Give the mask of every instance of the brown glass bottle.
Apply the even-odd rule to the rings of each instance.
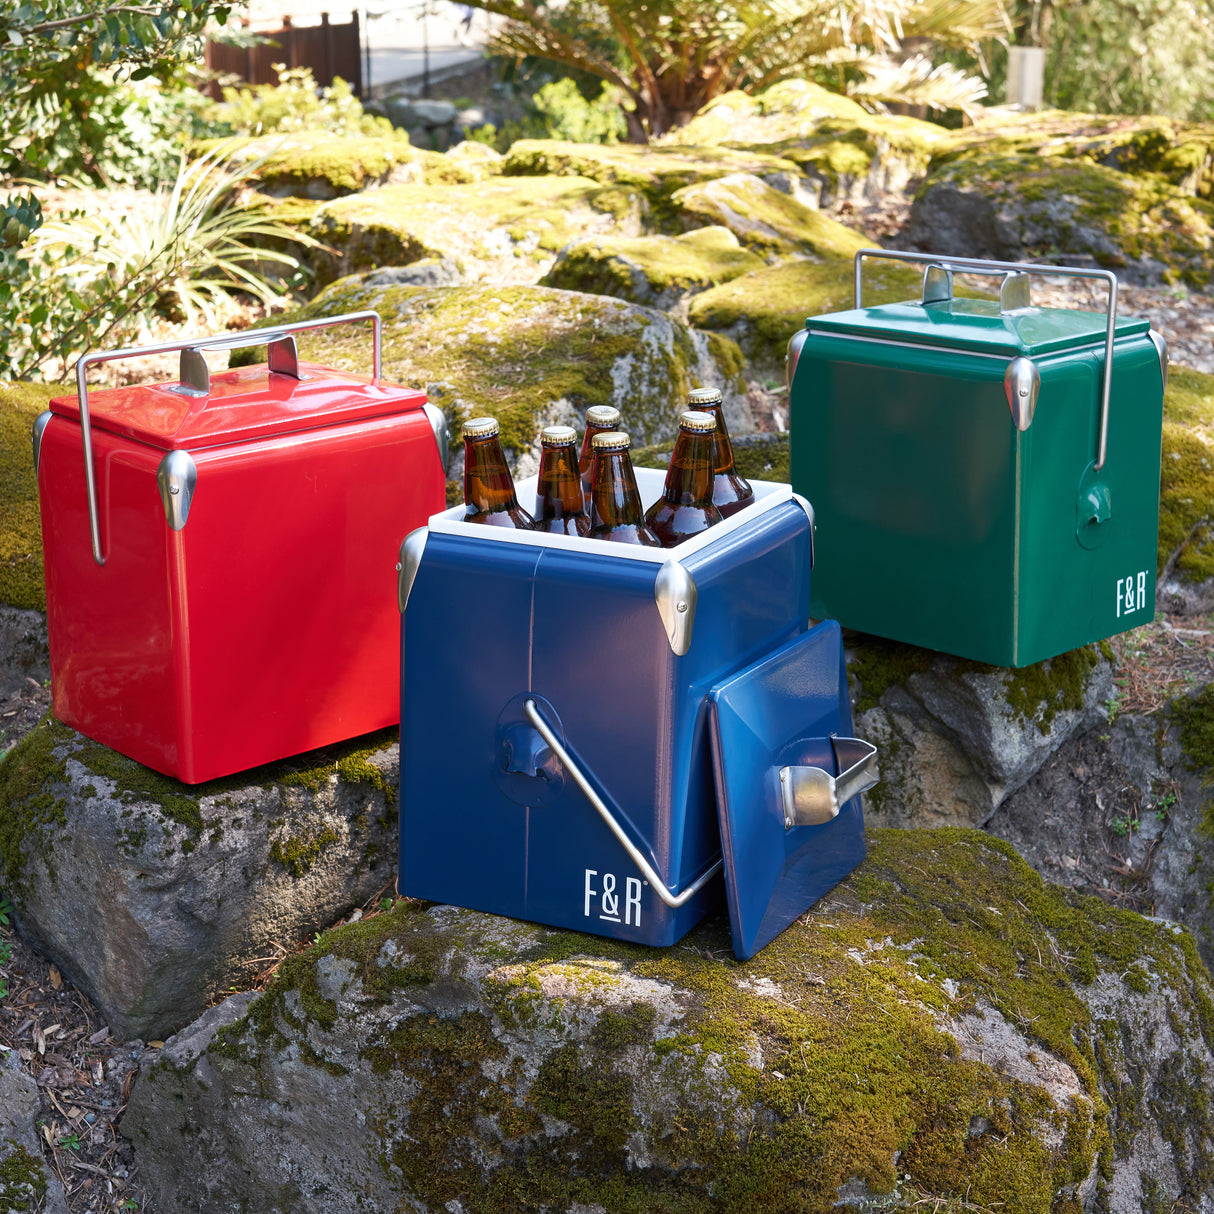
[[[679,434],[674,447],[662,494],[645,513],[645,521],[664,547],[672,547],[722,521],[722,516],[712,499],[714,480],[713,439],[716,423],[712,413],[688,410],[681,415]]]
[[[713,491],[713,503],[725,519],[754,502],[753,489],[746,480],[735,471],[732,446],[723,413],[721,392],[717,389],[699,388],[691,391],[688,398],[688,409],[709,412],[715,417],[716,427],[714,435],[715,451],[715,473]]]
[[[577,434],[571,426],[547,426],[541,433],[541,462],[538,476],[535,515],[535,529],[551,533],[585,536],[590,528],[578,466]]]
[[[592,488],[591,475],[593,459],[592,441],[595,434],[615,431],[619,429],[620,417],[619,410],[611,406],[591,406],[585,414],[586,428],[579,457],[579,472],[588,511]]]
[[[532,529],[534,525],[531,515],[519,506],[510,472],[500,443],[498,421],[488,417],[477,417],[466,421],[463,428],[465,450],[464,479],[465,514],[464,521],[503,527]]]
[[[606,432],[595,435],[592,441],[593,458],[592,471],[593,480],[590,517],[591,524],[590,537],[645,546],[660,547],[660,542],[643,520],[641,502],[629,453],[630,441],[628,434],[620,432]]]

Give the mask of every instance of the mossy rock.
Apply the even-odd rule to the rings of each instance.
[[[0,382],[0,604],[21,608],[45,610],[42,543],[36,479],[32,456],[31,433],[34,419],[47,408],[50,397],[63,394],[66,388],[40,384]]]
[[[1133,174],[1082,158],[1072,158],[1050,147],[1020,154],[981,147],[946,157],[934,166],[916,195],[906,238],[911,245],[933,251],[1010,260],[1056,260],[1060,255],[1084,258],[1133,280],[1184,284],[1205,290],[1214,282],[1214,203],[1195,198],[1154,171]]]
[[[310,255],[322,283],[356,270],[404,264],[430,257],[456,257],[474,272],[494,265],[498,279],[539,278],[540,269],[556,251],[577,237],[638,230],[638,218],[618,192],[581,177],[553,178],[495,178],[474,184],[389,186],[332,201],[318,208],[309,219],[308,231],[332,251]]]
[[[504,174],[528,176],[579,176],[639,194],[645,200],[653,223],[661,227],[669,222],[667,201],[680,188],[736,173],[778,176],[798,172],[795,162],[765,152],[715,147],[617,144],[613,145],[585,144],[546,140],[520,140],[511,147],[502,166]]]
[[[696,327],[730,335],[757,366],[781,375],[788,340],[803,327],[807,317],[849,309],[853,306],[853,275],[851,258],[832,257],[821,261],[795,260],[760,270],[693,297],[689,304],[689,321]],[[918,298],[921,279],[914,272],[887,262],[877,262],[865,275],[865,303],[875,303]]]
[[[554,265],[540,285],[607,295],[664,309],[669,309],[684,298],[763,267],[764,263],[757,255],[741,248],[734,234],[724,227],[704,227],[677,237],[653,236],[630,239],[592,238],[573,242],[561,250]]]
[[[789,483],[790,450],[788,433],[778,434],[756,434],[731,436],[735,470],[747,480],[762,480]],[[632,454],[634,466],[662,469],[668,468],[674,443],[666,442],[635,450]]]
[[[1005,112],[979,120],[974,126],[950,133],[938,156],[938,164],[974,147],[997,154],[1040,155],[1099,164],[1125,173],[1158,175],[1187,195],[1208,199],[1214,196],[1214,123],[1183,122],[1163,116],[1091,115],[1056,110],[1010,116]]]
[[[371,285],[366,277],[353,276],[334,283],[306,308],[284,318],[286,322],[373,308],[384,317],[383,378],[427,391],[431,401],[443,409],[457,443],[463,419],[484,413],[499,418],[503,444],[518,476],[530,475],[538,469],[538,433],[545,424],[580,422],[587,406],[607,403],[621,409],[624,426],[638,446],[672,436],[688,390],[695,386],[722,386],[728,398],[740,399],[742,358],[734,342],[694,331],[668,314],[608,297],[533,286],[411,287]],[[366,336],[355,329],[337,327],[297,337],[302,357],[341,369],[366,370]],[[248,350],[234,361],[256,361],[264,355]]]
[[[1214,376],[1175,366],[1170,370],[1165,400],[1161,470],[1158,570],[1160,580],[1159,601],[1162,607],[1191,614],[1205,612],[1214,607]]]
[[[733,91],[714,100],[686,125],[665,136],[662,145],[722,145],[741,150],[770,153],[794,162],[803,176],[817,183],[817,198],[822,207],[848,200],[856,203],[873,194],[904,189],[909,180],[922,175],[936,150],[950,146],[950,132],[935,124],[902,116],[870,114],[854,101],[805,80],[788,80],[752,96]]]
[[[236,163],[260,161],[254,176],[264,192],[275,197],[298,197],[315,200],[329,199],[393,181],[423,179],[422,153],[411,147],[404,132],[381,136],[343,135],[322,131],[301,131],[289,133],[201,143],[198,148],[231,147]]]
[[[568,1210],[685,1214],[898,1209],[1000,1210],[1000,1214],[1073,1214],[1092,1209],[1125,1210],[1150,1184],[1167,1208],[1198,1204],[1214,1183],[1214,1118],[1206,1088],[1214,1057],[1212,983],[1187,932],[1045,884],[1007,845],[975,831],[874,831],[866,863],[747,964],[734,961],[725,917],[712,918],[671,949],[644,948],[426,903],[401,902],[388,914],[326,934],[311,951],[289,958],[261,997],[237,996],[167,1044],[141,1072],[124,1123],[157,1207],[176,1210],[189,1201],[256,1214],[398,1208],[490,1214]]]
[[[768,258],[793,253],[820,258],[850,258],[860,249],[872,247],[874,243],[871,238],[830,218],[751,174],[740,173],[684,188],[673,194],[670,200],[685,226],[720,225],[729,228],[747,248]]]

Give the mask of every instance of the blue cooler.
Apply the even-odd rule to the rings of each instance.
[[[727,894],[735,952],[741,960],[757,951],[856,866],[865,854],[860,792],[874,782],[875,748],[853,738],[840,632],[834,621],[808,628],[813,511],[788,485],[756,482],[754,504],[674,549],[658,549],[463,523],[463,506],[436,515],[402,543],[399,590],[402,625],[400,893],[648,945],[672,945]],[[663,472],[637,468],[637,483],[646,507],[661,493]],[[535,478],[518,484],[519,501],[533,501]]]

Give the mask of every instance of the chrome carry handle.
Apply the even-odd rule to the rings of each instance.
[[[539,712],[535,700],[529,699],[523,704],[527,717],[589,800],[602,819],[640,870],[664,904],[673,909],[678,909],[686,903],[723,869],[723,859],[719,859],[678,896],[673,894],[662,879],[628,837],[612,813]]]
[[[821,825],[833,820],[848,800],[876,784],[876,747],[860,739],[831,737],[830,741],[840,774],[836,776],[817,766],[789,766],[781,769],[780,778],[786,831],[798,825]],[[535,700],[529,699],[523,704],[526,715],[663,902],[674,910],[681,907],[723,868],[723,859],[719,859],[682,893],[675,895],[632,842],[602,799],[539,712]]]
[[[106,352],[86,353],[76,363],[76,377],[85,467],[93,558],[100,567],[106,565],[101,542],[87,386],[87,370],[94,364],[181,350],[178,391],[190,396],[201,396],[209,393],[209,370],[200,352],[204,349],[228,349],[268,344],[269,370],[298,377],[298,361],[293,334],[303,331],[368,320],[373,321],[373,379],[380,379],[382,364],[382,320],[377,312],[369,310],[208,338],[194,338]]]
[[[1001,288],[1001,310],[1012,311],[1029,306],[1028,276],[1032,274],[1095,279],[1104,281],[1109,288],[1098,445],[1094,467],[1100,471],[1106,460],[1110,397],[1118,286],[1117,276],[1112,271],[966,258],[948,255],[877,249],[861,249],[854,255],[854,307],[862,308],[862,267],[865,258],[884,259],[925,265],[922,303],[943,302],[952,299],[952,270],[965,273],[1005,276]],[[1161,361],[1166,367],[1165,356],[1161,355]]]

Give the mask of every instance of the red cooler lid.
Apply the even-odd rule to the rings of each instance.
[[[164,449],[183,448],[198,449],[268,436],[342,424],[419,409],[426,403],[425,393],[314,364],[299,363],[299,378],[258,365],[217,373],[210,378],[210,391],[202,396],[176,382],[92,391],[87,396],[93,426]],[[78,419],[80,406],[75,394],[51,399],[50,408],[56,414]]]

